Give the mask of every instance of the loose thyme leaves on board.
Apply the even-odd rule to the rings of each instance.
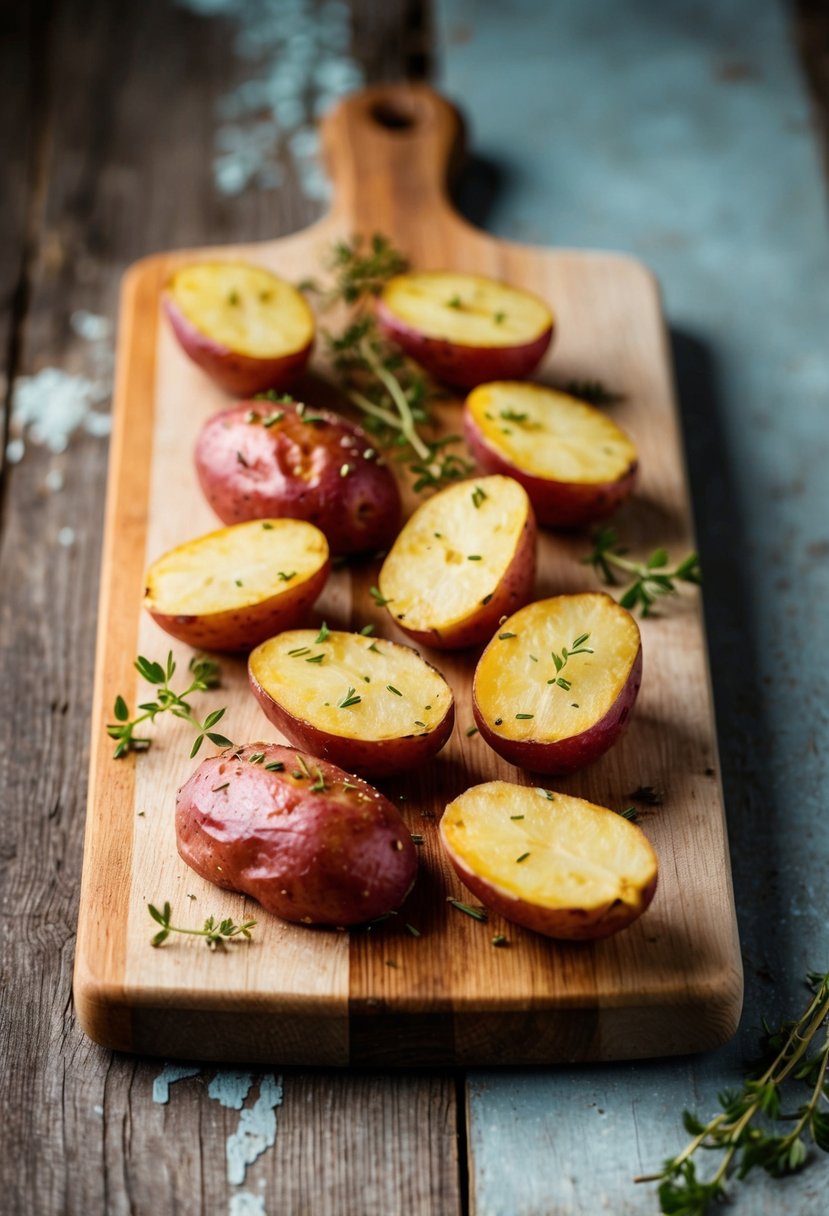
[[[237,925],[229,917],[217,923],[214,917],[207,917],[201,929],[187,928],[176,926],[171,923],[172,915],[171,905],[167,900],[160,911],[154,904],[148,904],[149,915],[162,928],[151,938],[151,946],[160,947],[172,933],[203,937],[208,948],[215,950],[235,938],[251,939],[251,931],[256,925],[256,920],[250,920]]]
[[[677,594],[677,583],[700,585],[702,578],[698,555],[693,551],[676,565],[670,568],[668,552],[662,548],[656,550],[643,562],[637,562],[626,557],[627,549],[619,546],[616,531],[611,528],[602,528],[593,537],[594,547],[591,553],[583,559],[583,564],[592,566],[601,580],[607,585],[618,585],[616,571],[622,571],[632,582],[619,599],[620,606],[630,610],[638,608],[642,617],[649,617],[654,604],[659,598]]]
[[[115,722],[107,724],[107,734],[117,742],[112,756],[118,760],[130,751],[146,751],[151,745],[152,739],[134,734],[136,730],[145,720],[153,723],[160,714],[169,711],[176,717],[188,722],[197,732],[190,756],[195,757],[205,738],[221,747],[232,746],[232,741],[213,729],[225,714],[226,708],[214,710],[201,722],[194,715],[188,699],[192,694],[216,687],[220,680],[219,664],[213,659],[195,656],[190,660],[189,669],[193,678],[189,686],[181,693],[174,692],[169,685],[177,668],[171,650],[164,665],[139,655],[133,664],[142,678],[156,687],[156,699],[139,704],[142,713],[131,719],[125,699],[120,694],[116,697],[113,709]]]
[[[469,905],[452,897],[447,897],[447,902],[451,904],[454,908],[463,913],[471,918],[481,922],[485,922],[489,919],[485,908]]]
[[[636,1178],[635,1182],[657,1182],[661,1212],[669,1216],[702,1216],[727,1199],[726,1184],[731,1177],[740,1182],[752,1169],[761,1168],[777,1179],[796,1172],[810,1163],[809,1145],[829,1153],[829,1085],[826,1078],[829,1061],[829,973],[809,973],[806,980],[814,995],[798,1021],[785,1021],[775,1030],[764,1022],[760,1059],[750,1068],[739,1089],[719,1094],[720,1112],[705,1122],[686,1110],[682,1120],[691,1140],[680,1153],[666,1161],[660,1173]],[[713,1153],[719,1154],[718,1162],[707,1178],[698,1177],[694,1155],[705,1149],[707,1162]]]

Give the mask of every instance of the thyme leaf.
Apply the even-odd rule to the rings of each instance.
[[[206,919],[201,929],[180,927],[172,924],[172,909],[168,900],[160,911],[154,904],[148,904],[148,912],[152,920],[161,927],[151,939],[151,946],[160,947],[172,933],[203,937],[208,948],[214,950],[220,947],[224,947],[227,942],[239,937],[249,941],[252,936],[251,932],[257,922],[252,919],[237,925],[230,917],[217,923],[215,918],[211,916]]]
[[[206,738],[220,747],[232,746],[232,741],[213,729],[225,714],[226,708],[211,711],[202,722],[194,714],[188,699],[195,693],[216,687],[220,681],[220,668],[215,660],[201,656],[194,656],[190,662],[191,684],[178,694],[169,686],[176,670],[176,664],[171,650],[164,665],[139,654],[134,664],[141,677],[155,687],[155,699],[141,703],[138,707],[142,712],[131,719],[126,701],[119,693],[112,708],[115,721],[106,725],[107,735],[116,742],[113,755],[116,760],[133,751],[147,751],[151,745],[152,739],[135,734],[138,727],[145,722],[153,724],[159,715],[169,711],[176,717],[187,721],[197,733],[190,753],[191,759],[197,754]]]
[[[592,566],[604,585],[618,585],[616,571],[620,571],[633,580],[619,598],[620,605],[629,610],[638,608],[642,617],[650,616],[654,605],[659,598],[677,594],[677,583],[700,585],[702,578],[698,555],[693,551],[673,567],[669,565],[670,559],[666,549],[656,549],[643,563],[628,559],[626,549],[619,546],[616,532],[611,528],[602,528],[593,536],[594,548],[583,560],[583,564]]]
[[[829,1062],[829,972],[808,974],[807,981],[814,995],[798,1021],[785,1021],[774,1031],[764,1023],[760,1060],[748,1071],[739,1090],[722,1092],[719,1097],[720,1112],[705,1122],[689,1111],[684,1112],[683,1123],[691,1139],[677,1155],[667,1160],[657,1174],[636,1178],[635,1182],[657,1182],[661,1213],[677,1216],[702,1216],[726,1198],[726,1183],[732,1175],[738,1182],[758,1166],[776,1179],[799,1171],[809,1162],[808,1138],[819,1151],[829,1152],[829,1084],[826,1079]],[[706,1179],[698,1177],[695,1156],[700,1149],[719,1153],[718,1165]],[[783,1089],[791,1090],[800,1082],[805,1088],[804,1100],[792,1115],[783,1114]]]

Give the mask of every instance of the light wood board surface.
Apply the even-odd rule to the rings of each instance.
[[[412,832],[422,833],[421,874],[406,913],[423,935],[415,940],[392,921],[372,933],[311,931],[282,923],[239,896],[219,891],[196,877],[177,857],[173,827],[174,794],[192,768],[185,726],[161,720],[150,752],[115,762],[104,730],[118,692],[134,705],[144,693],[132,665],[135,654],[165,655],[170,641],[140,610],[144,568],[165,549],[217,525],[195,482],[191,448],[203,420],[227,401],[179,351],[159,312],[160,289],[174,266],[194,256],[193,250],[148,258],[128,272],[122,302],[93,720],[90,792],[75,981],[77,1009],[86,1032],[107,1046],[153,1054],[288,1063],[486,1064],[625,1058],[708,1049],[727,1039],[737,1025],[742,985],[703,632],[697,592],[670,601],[661,617],[643,622],[644,682],[633,720],[624,740],[596,766],[552,786],[621,810],[641,784],[659,788],[664,800],[640,819],[660,858],[660,886],[651,909],[632,929],[599,944],[558,944],[490,918],[484,926],[447,907],[446,896],[464,893],[440,855],[436,824],[445,803],[469,785],[497,777],[534,783],[464,732],[472,720],[469,693],[475,655],[427,654],[455,687],[459,723],[449,745],[429,768],[383,786],[400,804]],[[481,272],[536,291],[553,305],[559,329],[540,378],[556,383],[597,378],[625,394],[610,411],[639,445],[642,473],[635,498],[617,516],[618,531],[635,554],[663,544],[678,555],[694,545],[665,331],[655,281],[639,263],[619,255],[531,249],[494,240],[457,218],[446,201],[445,177],[459,137],[456,113],[426,88],[360,93],[329,118],[324,137],[337,195],[331,214],[315,227],[279,241],[212,249],[211,255],[250,258],[296,281],[315,273],[336,236],[384,231],[417,266]],[[254,943],[213,954],[184,938],[152,951],[147,903],[167,900],[188,924],[209,914],[258,918]],[[377,567],[365,564],[337,571],[314,611],[334,626],[376,622],[381,633],[403,640],[368,594]],[[593,573],[579,562],[590,546],[587,536],[541,534],[537,596],[596,587]],[[243,661],[226,660],[221,693],[205,694],[204,705],[228,704],[227,732],[238,741],[277,737],[248,692]],[[443,428],[459,431],[459,405],[441,407]],[[405,119],[406,126],[383,126],[390,106]],[[190,657],[185,647],[173,645],[182,670]],[[491,947],[496,932],[507,934],[509,948]]]

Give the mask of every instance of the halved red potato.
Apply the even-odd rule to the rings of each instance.
[[[495,781],[472,787],[448,805],[439,825],[441,842],[460,879],[481,902],[510,921],[547,936],[563,939],[595,939],[609,936],[630,925],[649,906],[657,887],[658,865],[656,854],[642,831],[619,814],[586,801],[551,791]]]
[[[203,761],[176,795],[176,830],[178,850],[183,860],[202,877],[220,887],[250,895],[268,911],[290,921],[341,927],[363,923],[393,911],[404,901],[415,880],[418,862],[410,832],[395,807],[372,786],[326,761],[275,743],[252,743]]]
[[[512,476],[526,488],[540,524],[552,527],[572,527],[607,516],[621,504],[634,488],[638,464],[637,450],[625,432],[599,410],[567,394],[543,386],[516,381],[499,381],[479,386],[467,398],[464,417],[466,439],[479,465],[488,472]]]
[[[491,379],[527,377],[535,368],[550,345],[555,321],[547,305],[535,295],[483,276],[450,272],[416,272],[398,275],[387,282],[377,305],[377,318],[383,332],[437,379],[467,389]]]
[[[408,520],[384,561],[378,580],[380,595],[396,624],[413,639],[435,648],[452,649],[474,646],[489,638],[500,619],[527,601],[534,588],[536,557],[536,531],[534,515],[527,494],[515,480],[499,475],[453,484],[422,504]]]
[[[397,533],[402,510],[396,478],[365,431],[333,412],[292,401],[257,400],[238,403],[209,418],[202,428],[195,449],[195,465],[204,494],[219,517],[226,523],[258,518],[287,517],[310,521],[324,532],[335,555],[368,552],[387,547]]]
[[[206,534],[168,551],[151,565],[146,575],[144,606],[164,631],[199,650],[248,650],[278,630],[299,624],[323,589],[330,570],[329,549],[324,534],[304,521],[276,519],[247,522]]]
[[[174,332],[185,353],[221,387],[235,396],[247,396],[267,389],[284,387],[303,369],[311,353],[315,332],[315,317],[303,296],[294,286],[261,267],[242,262],[218,261],[188,264],[174,274],[163,293],[163,305]]]
[[[351,771],[376,778],[392,776],[430,760],[448,741],[454,725],[453,692],[440,673],[408,646],[359,634],[323,629],[319,630],[295,630],[282,633],[258,646],[249,657],[249,679],[254,693],[269,720],[291,741]]]
[[[606,593],[585,593],[559,596],[531,603],[504,622],[481,656],[473,679],[473,713],[483,739],[507,761],[534,772],[566,774],[595,761],[617,741],[630,715],[642,680],[642,650],[639,629],[632,615]]]

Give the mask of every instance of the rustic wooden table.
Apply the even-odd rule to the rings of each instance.
[[[500,1216],[656,1212],[653,1190],[630,1182],[682,1144],[681,1107],[709,1108],[718,1089],[734,1082],[759,1020],[799,1008],[805,968],[828,966],[826,771],[829,554],[827,283],[829,256],[817,123],[829,95],[829,22],[823,5],[678,0],[665,5],[526,1],[503,8],[481,3],[352,0],[32,0],[0,14],[0,146],[5,150],[0,223],[0,345],[5,365],[7,426],[0,542],[0,782],[6,826],[0,851],[0,1024],[3,1151],[0,1155],[0,1209],[11,1214],[146,1213]],[[666,289],[695,490],[722,757],[747,984],[743,1029],[736,1043],[707,1057],[636,1065],[461,1075],[189,1070],[103,1052],[83,1037],[73,1019],[70,984],[84,808],[102,502],[106,469],[105,402],[119,275],[130,261],[157,248],[268,237],[306,225],[324,206],[324,182],[314,164],[313,114],[360,81],[433,75],[470,115],[475,156],[461,185],[462,205],[475,220],[520,240],[628,249],[653,264]],[[828,1178],[824,1161],[782,1186],[764,1177],[744,1189],[735,1212],[822,1214]],[[36,425],[21,436],[21,409]]]

